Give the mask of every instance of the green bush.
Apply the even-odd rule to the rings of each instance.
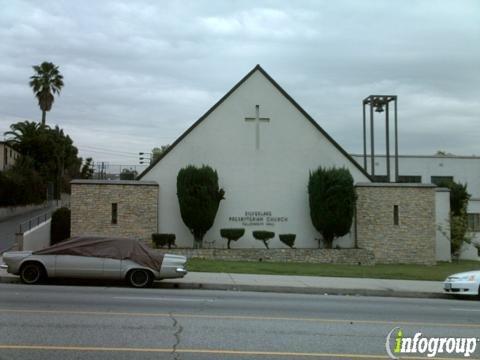
[[[268,242],[270,239],[274,238],[275,234],[274,232],[268,231],[253,231],[252,233],[254,238],[263,242],[266,248],[269,249]]]
[[[67,239],[70,237],[70,222],[71,214],[70,209],[66,208],[65,206],[54,211],[52,215],[51,222],[51,245],[58,243]]]
[[[160,248],[165,246],[167,244],[169,249],[176,246],[175,245],[176,235],[174,234],[159,233],[156,233],[152,234],[152,240],[156,248]]]
[[[229,250],[231,241],[236,241],[241,238],[244,234],[246,229],[242,228],[225,228],[220,230],[220,234],[222,238],[226,238],[228,240],[227,247]]]
[[[6,171],[0,172],[0,206],[19,206],[33,204],[40,204],[46,200],[46,186],[39,174],[33,169],[31,159],[24,157],[20,157],[14,166]]]
[[[352,224],[356,200],[353,179],[348,169],[344,168],[335,168],[325,169],[321,167],[310,173],[308,188],[310,211],[311,220],[315,228],[319,231],[323,238],[326,248],[332,248],[333,239],[346,235],[350,230]]]
[[[450,191],[450,225],[451,247],[451,254],[456,257],[458,257],[462,245],[464,241],[470,244],[471,240],[467,235],[468,227],[468,217],[467,212],[468,202],[471,196],[467,191],[467,185],[465,184],[457,183],[453,181],[444,181],[438,184],[439,187],[447,187]]]
[[[279,238],[281,242],[288,246],[288,247],[293,248],[295,242],[296,236],[296,234],[279,234]]]
[[[177,195],[182,219],[185,224],[193,235],[195,248],[201,248],[204,235],[213,225],[219,206],[221,200],[224,199],[224,190],[219,188],[217,172],[207,165],[200,168],[190,165],[180,170],[177,176]]]

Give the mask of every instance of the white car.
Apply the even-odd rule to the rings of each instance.
[[[447,293],[457,295],[473,295],[477,296],[480,295],[480,271],[470,271],[468,272],[459,273],[448,276],[444,283],[444,291]]]

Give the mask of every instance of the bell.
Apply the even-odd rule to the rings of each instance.
[[[375,112],[376,112],[380,113],[384,111],[383,106],[384,105],[380,103],[376,105]]]

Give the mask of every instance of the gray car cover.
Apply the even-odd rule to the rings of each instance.
[[[83,236],[81,237],[75,237],[71,239],[54,245],[45,249],[33,252],[36,255],[69,255],[108,258],[123,260],[128,259],[159,272],[163,259],[164,255],[153,251],[144,244],[137,240],[128,238],[101,237]]]

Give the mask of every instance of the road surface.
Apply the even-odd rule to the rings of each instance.
[[[478,337],[480,333],[480,302],[474,301],[322,296],[312,295],[164,289],[133,289],[126,287],[44,285],[0,284],[0,359],[203,359],[347,359],[386,358],[385,341],[387,333],[396,326],[400,326],[406,335],[420,331],[427,336],[456,337]],[[471,358],[480,358],[480,348]]]

